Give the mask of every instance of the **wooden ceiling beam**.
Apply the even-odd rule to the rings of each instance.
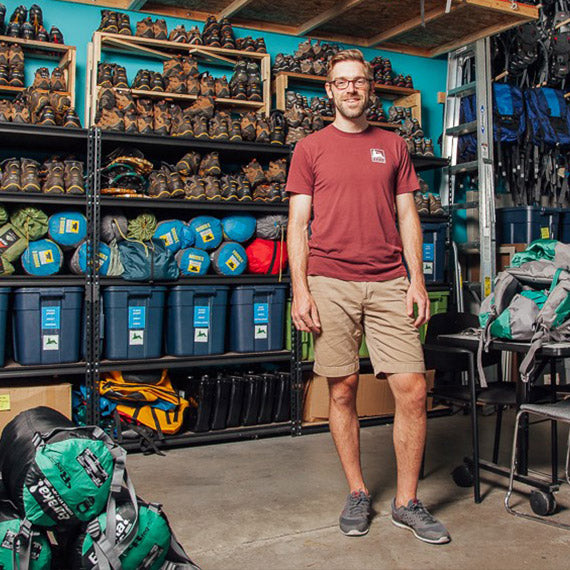
[[[136,11],[140,10],[145,4],[147,0],[128,0],[128,5],[126,9]]]
[[[326,10],[314,17],[301,24],[297,28],[296,35],[300,36],[304,35],[325,23],[333,19],[354,7],[362,3],[365,0],[344,0],[339,2],[330,9]]]
[[[232,2],[219,12],[216,16],[219,21],[224,18],[228,18],[232,16],[238,12],[252,2],[254,0],[233,0]]]

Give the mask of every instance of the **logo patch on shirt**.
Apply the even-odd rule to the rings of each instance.
[[[371,161],[375,163],[381,163],[385,164],[386,162],[386,158],[385,151],[381,149],[377,149],[374,148],[370,149],[371,157]]]

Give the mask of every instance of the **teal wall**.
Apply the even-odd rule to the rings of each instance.
[[[77,110],[83,122],[84,110],[86,75],[87,44],[90,40],[93,32],[99,25],[101,7],[55,0],[34,0],[43,9],[44,23],[48,31],[53,24],[63,32],[65,44],[77,46]],[[378,55],[390,58],[395,73],[412,74],[415,87],[422,92],[422,110],[423,126],[429,136],[436,142],[441,132],[442,106],[437,103],[437,91],[445,91],[446,69],[446,58],[428,59],[372,49],[363,49],[364,55],[369,60]],[[257,32],[235,27],[234,31],[237,38],[249,35],[256,37],[263,36],[270,54],[274,57],[278,52],[293,53],[300,41],[299,38],[281,34]],[[143,63],[135,58],[125,58],[129,80],[133,80],[135,71],[140,67],[161,69],[148,60]],[[30,84],[33,79],[33,71],[41,65],[46,65],[44,60],[31,61],[26,70],[26,84]],[[186,27],[196,23],[202,30],[203,22],[196,22],[167,18],[168,30],[178,23],[184,23]],[[7,20],[17,5],[24,3],[20,0],[1,0],[7,6]],[[130,12],[131,24],[134,32],[134,24],[146,14]],[[24,4],[28,7],[34,2],[30,0]]]

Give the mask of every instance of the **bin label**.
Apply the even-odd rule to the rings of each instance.
[[[146,306],[133,306],[129,307],[128,322],[128,329],[144,329],[146,325]]]
[[[55,351],[59,350],[59,343],[60,335],[42,335],[42,350],[47,351]]]
[[[139,346],[144,344],[144,330],[129,330],[129,345],[131,346],[136,345],[140,345]]]
[[[194,342],[199,343],[206,343],[208,342],[209,334],[209,329],[207,328],[195,328],[194,335]]]
[[[254,336],[255,339],[267,339],[268,337],[268,325],[264,324],[266,325],[255,325]]]
[[[210,306],[194,306],[194,327],[199,328],[208,328],[210,325]]]
[[[550,228],[548,227],[541,227],[540,230],[541,235],[541,239],[550,239]]]
[[[41,312],[41,329],[60,329],[60,306],[51,306],[49,307],[42,307]]]
[[[423,246],[423,261],[426,262],[433,262],[434,260],[434,244],[432,243],[424,243]]]
[[[254,324],[264,324],[269,322],[269,303],[254,303]]]
[[[4,394],[0,395],[0,411],[9,411],[11,408],[10,394]]]
[[[423,265],[423,273],[425,274],[432,275],[433,273],[433,262],[425,262],[424,260]]]

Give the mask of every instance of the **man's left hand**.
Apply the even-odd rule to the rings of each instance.
[[[407,292],[407,300],[406,298],[408,316],[413,317],[414,311],[414,302],[417,306],[417,316],[414,322],[414,326],[418,328],[429,320],[430,316],[430,301],[424,283],[416,282],[412,280]]]

